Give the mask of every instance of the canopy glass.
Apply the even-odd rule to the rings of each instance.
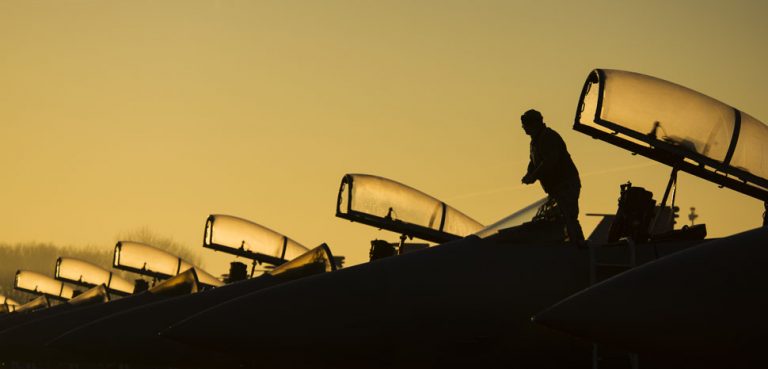
[[[165,279],[181,273],[193,267],[193,265],[176,256],[152,246],[141,243],[128,241],[119,241],[115,248],[113,263],[113,267],[157,278]],[[224,283],[198,268],[197,273],[201,283],[212,286],[220,286]]]
[[[76,258],[61,257],[57,259],[55,274],[55,278],[63,281],[90,287],[105,284],[110,292],[115,292],[119,294],[131,294],[134,290],[134,284],[118,275],[117,275],[98,266]]]
[[[753,117],[706,95],[667,81],[645,75],[617,70],[598,69],[589,74],[582,91],[574,125],[574,129],[711,181],[764,200],[768,200],[768,127]]]
[[[204,237],[204,247],[248,258],[275,265],[279,265],[305,253],[309,249],[284,235],[248,220],[228,215],[215,214],[208,217]]]
[[[363,174],[346,174],[342,180],[337,203],[336,216],[434,242],[444,242],[467,236],[484,228],[480,223],[431,196],[403,184],[381,177]]]
[[[36,294],[40,294],[59,299],[68,300],[74,296],[74,289],[60,281],[40,273],[23,270],[19,270],[16,274],[14,285],[14,288],[23,291]]]

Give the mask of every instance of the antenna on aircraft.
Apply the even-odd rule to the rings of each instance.
[[[695,220],[696,219],[700,216],[699,215],[695,213],[695,207],[690,207],[690,212],[688,216],[689,221],[690,219],[691,225],[692,226],[694,226]]]

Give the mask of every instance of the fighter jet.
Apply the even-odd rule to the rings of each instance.
[[[0,332],[0,341],[7,351],[3,353],[5,359],[13,359],[67,361],[81,361],[87,359],[79,356],[73,355],[66,350],[55,350],[45,346],[45,343],[73,328],[119,311],[149,303],[173,297],[197,292],[201,288],[195,268],[190,268],[184,272],[162,282],[143,292],[105,303],[79,306],[42,317],[19,325],[15,325]]]
[[[768,300],[760,291],[768,280],[768,276],[761,262],[766,256],[765,246],[768,242],[768,229],[763,227],[736,235],[708,242],[697,247],[626,272],[578,293],[536,315],[534,322],[610,347],[617,347],[636,354],[639,366],[646,367],[764,368],[768,363],[763,353],[768,325],[764,312],[768,306]],[[575,129],[669,165],[673,168],[673,177],[679,169],[766,202],[768,196],[768,126],[735,108],[684,87],[650,77],[621,71],[595,70],[587,80],[580,100]]]
[[[37,319],[67,311],[77,306],[81,306],[108,301],[109,297],[105,286],[100,285],[81,293],[75,294],[71,288],[58,281],[39,273],[19,270],[17,274],[15,285],[17,289],[46,297],[28,305],[23,305],[15,312],[3,317],[0,321],[0,331]],[[56,305],[51,305],[49,298],[56,298],[66,302]]]
[[[82,285],[87,285],[98,281],[105,282],[92,290],[103,290],[106,298],[100,299],[88,292],[70,304],[61,304],[27,314],[13,315],[0,324],[0,342],[3,342],[2,358],[56,358],[63,353],[44,348],[43,344],[57,335],[82,324],[120,310],[182,294],[194,293],[201,289],[224,285],[221,281],[201,270],[197,270],[190,264],[178,257],[148,245],[126,241],[121,241],[116,244],[113,264],[116,268],[140,273],[158,280],[169,278],[143,293],[134,295],[110,302],[107,293],[106,282],[122,296],[135,289],[129,288],[130,283],[111,273],[89,263],[75,259],[61,257],[57,260],[55,272],[57,277]],[[61,282],[37,273],[19,271],[16,280],[16,288],[35,293],[44,293],[48,296],[63,299],[74,295],[73,290]],[[199,281],[201,275],[204,282]]]
[[[576,130],[673,167],[667,187],[658,203],[650,192],[631,184],[622,185],[618,209],[588,246],[580,249],[567,242],[557,204],[545,199],[487,227],[433,197],[400,183],[370,175],[352,174],[343,176],[335,209],[338,217],[396,232],[401,237],[400,248],[412,237],[439,244],[416,252],[403,252],[335,272],[314,274],[275,285],[261,283],[262,277],[196,295],[205,297],[168,298],[164,302],[114,310],[96,322],[90,313],[54,320],[61,325],[47,347],[74,354],[80,361],[90,348],[96,361],[141,363],[130,350],[118,355],[122,343],[139,351],[147,348],[133,342],[170,324],[158,337],[175,343],[152,340],[159,350],[146,350],[157,365],[193,364],[214,367],[221,364],[244,367],[294,368],[299,367],[500,367],[555,368],[599,366],[605,348],[596,349],[592,341],[632,351],[629,363],[650,363],[652,367],[679,367],[681,360],[692,358],[704,363],[708,356],[669,356],[666,363],[652,356],[672,340],[654,340],[665,332],[663,301],[652,293],[678,294],[680,309],[669,308],[674,315],[704,301],[703,313],[692,315],[701,333],[708,319],[716,317],[715,330],[674,348],[717,349],[711,357],[722,358],[738,352],[756,358],[764,323],[759,310],[765,306],[753,288],[737,294],[728,288],[728,276],[738,272],[737,284],[756,287],[763,277],[753,257],[755,248],[768,242],[765,232],[757,231],[717,241],[707,240],[704,225],[673,230],[677,171],[686,172],[764,201],[768,198],[768,166],[760,158],[768,157],[768,127],[750,116],[696,92],[656,78],[623,71],[597,70],[590,73],[580,96],[574,126]],[[623,295],[637,283],[640,295],[655,299],[651,315],[643,317],[637,304],[624,314],[599,316],[574,314],[570,306],[599,306],[604,312],[615,302],[611,286],[621,286]],[[288,238],[275,238],[282,247],[267,253],[252,249],[245,238],[228,236],[227,246],[238,252],[278,263],[288,250]],[[712,312],[738,313],[742,304],[752,304],[738,322],[758,321],[752,326],[727,327],[727,320]],[[95,342],[111,326],[121,327],[128,338]],[[672,337],[691,339],[687,322],[669,326]],[[746,350],[734,352],[725,341],[736,336],[747,341]],[[166,267],[130,262],[130,269],[155,272]],[[713,277],[688,280],[724,263],[732,266],[716,270]],[[219,245],[215,219],[205,242]],[[675,285],[657,289],[667,275],[678,279]],[[163,263],[177,272],[183,268],[179,259]],[[735,304],[724,311],[717,306],[724,297]],[[612,330],[609,325],[622,318],[630,320]],[[201,360],[171,362],[184,355]],[[711,295],[702,299],[692,296],[697,290]],[[593,319],[595,326],[581,324],[578,319]],[[249,281],[255,288],[235,290]],[[698,263],[709,258],[722,259],[713,263]],[[647,325],[652,333],[637,330]],[[718,277],[722,283],[706,282]]]
[[[75,296],[75,290],[71,287],[46,275],[32,271],[22,270],[17,270],[14,282],[14,289],[36,295],[39,297],[16,308],[13,313],[0,316],[0,330],[14,325],[19,321],[23,321],[27,319],[31,316],[37,316],[37,311],[43,309],[53,306],[50,299],[54,299],[60,301],[65,301],[70,299]]]
[[[646,190],[629,185],[622,188],[621,200],[607,244],[578,249],[563,242],[560,224],[546,215],[509,229],[460,238],[448,236],[436,247],[301,280],[234,299],[193,316],[164,331],[162,335],[195,347],[204,347],[239,356],[251,364],[272,367],[330,366],[335,367],[415,367],[456,365],[518,367],[586,367],[594,362],[592,343],[532,323],[529,317],[605,277],[692,247],[691,253],[706,242],[704,226],[657,232],[658,224],[671,222],[676,191],[676,174],[681,170],[764,201],[768,198],[768,166],[762,158],[768,157],[768,127],[748,115],[681,86],[647,76],[622,71],[596,70],[588,76],[578,106],[574,129],[671,166],[670,182],[658,206]],[[401,208],[375,203],[375,191],[353,178],[342,181],[336,214],[358,216],[360,221],[380,228],[391,227],[406,235],[433,237],[453,220],[444,203],[403,201]],[[766,244],[765,234],[754,234],[749,241]],[[404,214],[421,214],[417,221],[402,221]],[[355,203],[365,207],[354,214]],[[756,157],[749,152],[767,153]]]
[[[323,244],[311,250],[287,236],[254,222],[230,215],[213,214],[206,221],[203,247],[253,260],[252,275],[257,264],[267,264],[275,267],[258,277],[190,295],[181,296],[125,310],[77,327],[56,339],[50,346],[66,346],[70,352],[78,352],[85,356],[98,356],[106,360],[116,360],[123,362],[177,365],[191,359],[192,364],[201,365],[202,359],[198,356],[190,355],[190,348],[168,340],[161,339],[156,334],[178,320],[230,299],[289,281],[320,273],[329,272],[336,269],[330,249],[327,245]],[[228,358],[209,354],[205,362],[222,364]]]
[[[417,202],[406,200],[424,196],[422,192],[409,194],[401,184],[395,192],[406,201],[398,201],[390,195],[377,197],[376,186],[394,186],[395,182],[366,175],[347,175],[342,179],[337,208],[344,218],[364,219],[363,223],[425,237],[434,240],[442,238],[454,240],[429,249],[384,259],[323,275],[307,278],[231,300],[183,321],[162,334],[195,347],[217,350],[241,358],[246,363],[280,367],[297,367],[313,364],[335,366],[422,366],[477,362],[479,357],[491,364],[512,365],[518,363],[556,366],[588,361],[590,356],[587,344],[530,324],[529,317],[564,296],[586,287],[589,282],[589,252],[564,244],[563,224],[555,205],[542,200],[484,229],[468,217],[437,200]],[[679,250],[681,245],[659,244],[656,251],[663,255]],[[443,229],[474,231],[475,235],[439,234]],[[647,260],[653,256],[644,251],[639,258]],[[424,204],[421,208],[408,208]]]
[[[98,356],[107,361],[112,360],[127,363],[140,363],[156,365],[200,365],[204,362],[212,366],[220,366],[227,362],[231,365],[237,365],[238,361],[209,352],[205,355],[191,355],[190,347],[168,340],[160,338],[157,333],[181,319],[240,296],[302,278],[335,270],[333,257],[327,245],[323,244],[256,278],[237,282],[214,289],[195,294],[176,297],[122,311],[80,326],[62,335],[48,345],[55,347],[65,347],[68,352],[76,352],[86,356]],[[1,340],[5,332],[0,336]]]
[[[298,278],[335,269],[333,258],[326,244],[295,257],[296,250],[307,250],[304,246],[270,229],[240,218],[223,215],[211,215],[206,222],[205,246],[213,245],[217,250],[237,255],[246,251],[248,255],[271,256],[271,259],[259,259],[265,262],[279,260],[280,266],[257,278],[212,289],[198,289],[198,293],[170,296],[153,288],[147,293],[128,297],[97,308],[80,311],[15,327],[0,333],[0,342],[15,348],[12,357],[20,359],[40,356],[40,348],[45,347],[46,357],[54,358],[65,353],[67,358],[72,361],[139,362],[157,365],[163,363],[176,365],[191,358],[193,364],[200,365],[203,361],[186,347],[181,347],[173,342],[158,339],[156,332],[187,314],[191,314],[224,300]],[[162,277],[187,266],[178,257],[158,256],[158,250],[134,243],[119,242],[116,248],[115,265],[121,268],[140,272],[151,277]],[[227,358],[209,355],[210,363],[222,364]],[[140,255],[155,255],[141,262]],[[293,257],[287,264],[281,257]],[[241,248],[245,244],[249,249]]]

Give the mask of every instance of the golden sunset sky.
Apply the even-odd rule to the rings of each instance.
[[[620,184],[628,180],[652,190],[659,201],[671,169],[571,130],[582,82],[593,68],[622,69],[655,76],[692,88],[736,107],[764,122],[768,121],[768,2],[760,1],[284,1],[216,1],[0,0],[0,243],[35,241],[112,249],[120,233],[144,227],[182,243],[201,255],[206,269],[219,275],[234,258],[201,248],[205,219],[211,213],[235,214],[278,231],[311,248],[325,241],[351,265],[367,260],[370,239],[397,240],[397,235],[334,217],[339,182],[345,173],[367,173],[395,179],[434,196],[488,225],[545,195],[539,185],[521,186],[530,142],[520,127],[519,115],[531,107],[541,111],[548,125],[562,134],[582,175],[581,219],[588,231],[594,223],[584,212],[615,212]],[[726,236],[761,224],[763,203],[688,175],[680,174],[678,199],[684,223],[690,206],[695,206],[711,236]]]

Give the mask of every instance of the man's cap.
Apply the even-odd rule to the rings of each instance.
[[[537,124],[535,123],[542,124],[543,122],[543,118],[542,114],[538,111],[534,109],[531,109],[527,111],[521,116],[521,120],[523,124]]]

